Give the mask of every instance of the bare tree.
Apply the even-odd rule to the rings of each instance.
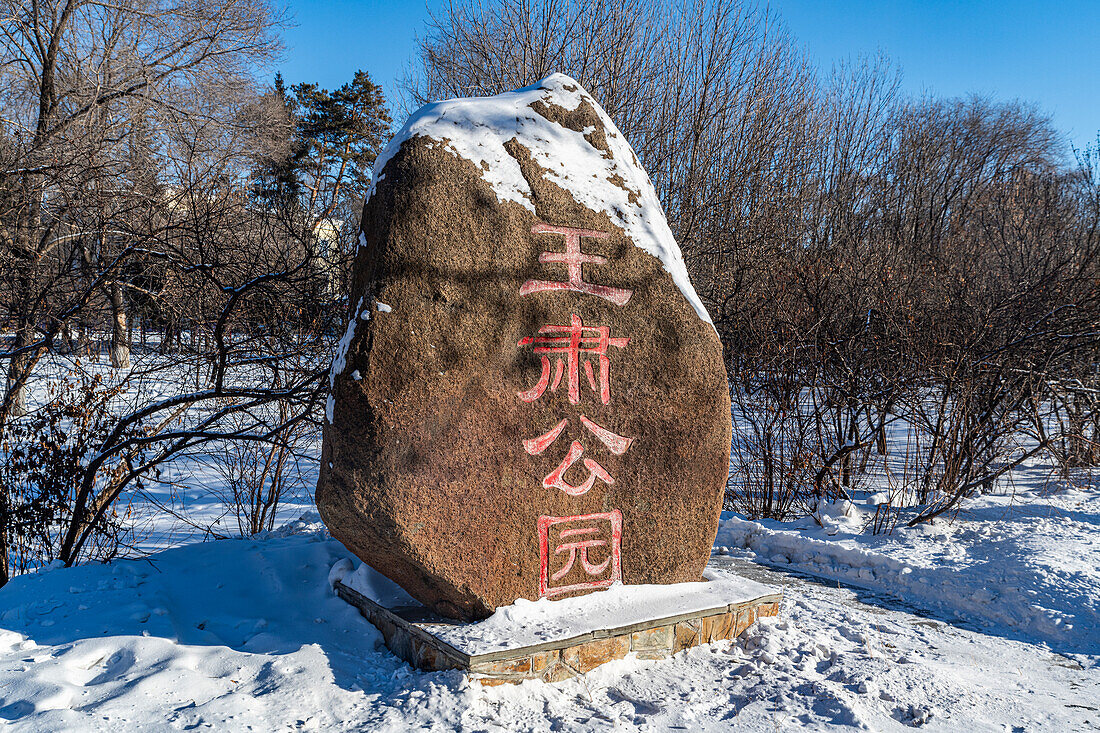
[[[99,294],[106,294],[113,314],[114,360],[121,365],[126,361],[122,335],[126,330],[123,286],[117,275],[146,243],[134,243],[133,231],[115,229],[115,216],[73,217],[65,206],[75,204],[78,211],[96,210],[96,203],[84,207],[84,184],[93,183],[93,193],[107,194],[128,159],[122,148],[151,122],[202,106],[200,114],[215,115],[220,106],[208,103],[215,97],[226,98],[248,87],[252,69],[279,50],[273,31],[279,19],[262,0],[205,0],[185,3],[145,1],[106,4],[89,0],[56,0],[44,3],[5,3],[0,9],[0,66],[5,72],[0,101],[7,113],[2,126],[15,155],[2,176],[14,195],[0,222],[6,282],[14,294],[9,304],[15,340],[2,354],[9,362],[6,387],[0,407],[0,431],[10,416],[25,411],[26,383],[37,360],[50,349],[61,330]],[[65,274],[74,268],[82,239],[105,245],[110,238],[127,242],[101,252],[96,262],[84,261],[85,287],[70,287]],[[88,218],[99,218],[99,226],[84,230]]]

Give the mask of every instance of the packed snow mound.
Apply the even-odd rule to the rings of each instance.
[[[427,104],[412,115],[376,160],[368,200],[377,182],[383,179],[385,166],[405,141],[420,136],[440,142],[448,152],[473,163],[501,201],[512,201],[534,212],[531,190],[516,159],[507,152],[505,143],[514,140],[529,150],[533,160],[546,170],[545,177],[572,195],[578,203],[594,211],[603,212],[624,231],[638,247],[658,258],[702,321],[713,323],[689,280],[684,261],[651,182],[622,133],[598,103],[573,79],[557,72],[531,86],[495,96],[454,99]],[[594,130],[574,131],[537,113],[540,106],[571,111],[586,103],[592,106],[604,126],[610,157],[585,138]]]
[[[819,524],[808,518],[798,522],[750,521],[725,512],[715,540],[716,553],[748,551],[757,562],[888,594],[936,612],[937,616],[959,621],[996,634],[1047,644],[1058,653],[1100,655],[1100,544],[1096,540],[1097,518],[1100,514],[1100,494],[1070,490],[1054,493],[1022,490],[1010,494],[976,497],[968,503],[966,514],[955,521],[898,528],[888,536],[865,533],[858,507],[831,505],[820,512]]]
[[[323,583],[327,571],[346,551],[322,532],[301,533],[309,517],[258,538],[206,542],[167,550],[142,559],[57,569],[17,577],[0,591],[0,728],[36,731],[110,730],[114,731],[210,728],[228,730],[338,729],[345,718],[357,717],[368,724],[379,719],[353,709],[370,702],[363,690],[391,690],[406,668],[382,647],[380,634]]]

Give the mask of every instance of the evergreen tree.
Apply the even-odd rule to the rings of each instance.
[[[253,174],[253,195],[276,209],[295,209],[302,191],[299,176],[299,170],[304,149],[297,139],[295,121],[297,114],[297,102],[286,86],[281,73],[276,73],[272,90],[263,95],[256,111],[256,127],[260,136],[256,165]]]
[[[316,222],[330,216],[339,206],[342,199],[363,197],[370,180],[371,167],[388,136],[391,120],[380,86],[373,83],[366,72],[358,70],[351,81],[333,92],[320,88],[315,84],[296,84],[292,88],[296,106],[295,161],[305,195],[305,208]]]

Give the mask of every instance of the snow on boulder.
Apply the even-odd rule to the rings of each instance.
[[[711,324],[711,319],[690,282],[682,256],[650,180],[627,141],[600,105],[573,78],[556,72],[534,85],[492,97],[455,99],[427,104],[412,115],[376,160],[370,196],[384,176],[385,167],[407,141],[420,136],[443,144],[447,152],[471,162],[499,200],[516,202],[536,215],[535,195],[527,170],[533,162],[541,175],[569,194],[577,204],[606,215],[636,246],[658,258],[699,318]],[[517,142],[522,146],[528,165],[508,148]]]
[[[365,561],[441,614],[477,619],[518,598],[565,597],[612,585],[698,581],[710,552],[727,475],[731,429],[728,392],[720,342],[692,286],[650,181],[625,139],[598,104],[575,81],[557,73],[530,87],[494,97],[452,100],[428,105],[414,114],[379,158],[363,218],[351,302],[358,303],[332,369],[332,390],[317,492],[319,510],[332,534]]]

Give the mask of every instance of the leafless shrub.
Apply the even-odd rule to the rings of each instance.
[[[74,520],[74,505],[86,467],[98,444],[111,429],[112,404],[119,390],[104,386],[99,378],[71,373],[50,384],[44,404],[30,416],[16,421],[5,434],[0,449],[0,586],[11,576],[34,570],[62,557],[66,532]],[[127,517],[114,507],[87,524],[86,533],[89,559],[108,560],[124,549],[133,533]],[[116,481],[126,466],[116,462],[106,467],[102,478],[107,483]]]
[[[304,491],[301,450],[305,428],[301,425],[293,425],[272,436],[269,443],[228,441],[210,449],[208,453],[222,479],[227,493],[226,502],[233,508],[238,528],[242,536],[250,536],[259,532],[273,529],[280,503],[284,497],[293,491]]]
[[[742,375],[731,383],[734,429],[731,457],[731,473],[727,486],[725,507],[754,518],[785,519],[810,512],[815,498],[810,490],[817,472],[812,449],[813,417],[802,403],[798,379],[784,378],[773,373],[765,373],[758,375]]]

